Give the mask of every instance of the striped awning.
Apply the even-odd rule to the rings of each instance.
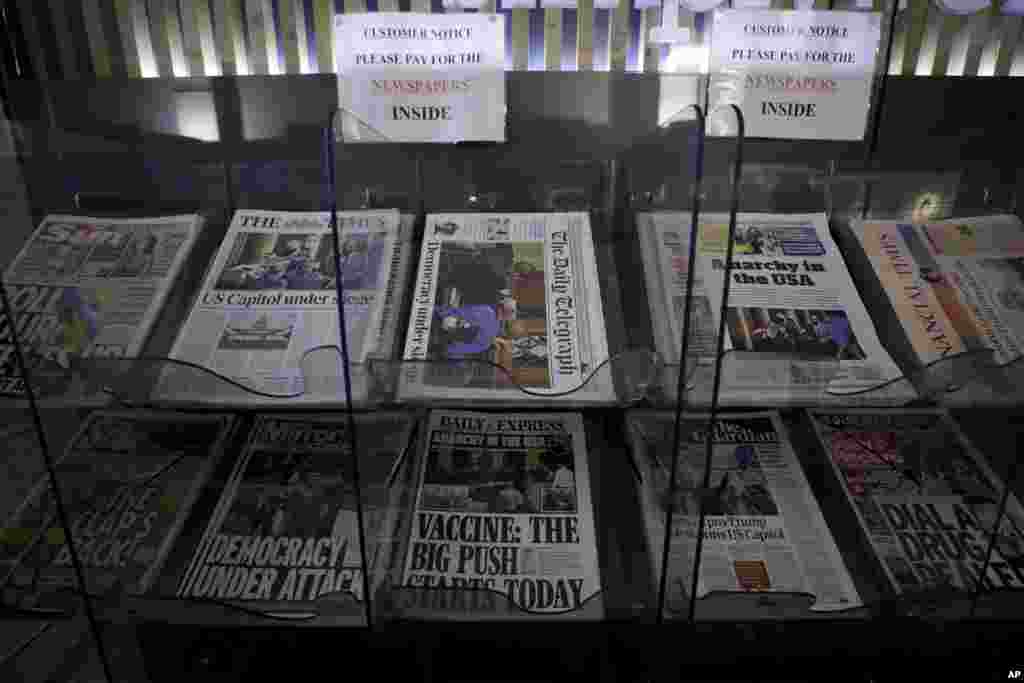
[[[387,11],[454,13],[445,0],[7,0],[0,5],[18,76],[64,79],[122,77],[173,77],[259,74],[329,73],[333,70],[332,18],[335,13]],[[691,30],[691,44],[670,46],[648,42],[649,29],[661,24],[661,8],[638,9],[636,0],[621,0],[615,9],[595,8],[594,0],[578,0],[575,8],[505,9],[500,0],[486,0],[479,11],[506,13],[507,46],[506,63],[508,70],[599,70],[665,72],[694,72],[702,69],[711,13],[679,12],[678,24]],[[949,15],[930,0],[907,0],[897,13],[889,74],[951,76],[1024,76],[1024,25],[1020,16],[1001,15],[998,2],[972,16]],[[813,0],[816,9],[853,9],[853,0]],[[772,0],[773,8],[792,9],[794,0]],[[883,0],[873,0],[875,10],[883,9]]]

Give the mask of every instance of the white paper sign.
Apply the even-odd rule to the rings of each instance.
[[[416,142],[505,141],[506,108],[504,63],[505,59],[504,15],[494,14],[462,14],[368,13],[335,15],[335,39],[343,133],[347,141]]]
[[[881,13],[871,12],[748,10],[718,10],[714,15],[711,51],[711,105],[737,104],[744,113],[747,137],[803,139],[858,140],[865,134],[873,78],[880,37]],[[734,129],[718,128],[726,117],[714,116],[709,119],[709,134],[734,134]]]

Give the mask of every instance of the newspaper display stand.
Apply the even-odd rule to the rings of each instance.
[[[693,75],[510,74],[507,144],[354,144],[336,138],[336,84],[332,76],[249,77],[102,83],[5,81],[6,114],[18,136],[9,140],[25,191],[0,254],[6,268],[47,215],[86,216],[90,224],[196,213],[204,222],[139,351],[76,357],[98,303],[57,295],[55,309],[25,311],[25,299],[4,298],[2,316],[19,321],[5,337],[12,377],[23,380],[26,396],[0,399],[6,425],[0,459],[14,492],[0,494],[4,548],[65,550],[63,605],[33,601],[40,583],[21,579],[17,562],[0,574],[0,679],[9,671],[25,680],[162,680],[287,670],[298,657],[336,651],[391,675],[473,678],[497,656],[495,642],[521,644],[515,664],[524,679],[571,657],[579,673],[681,679],[712,671],[742,642],[748,656],[735,666],[753,671],[786,652],[792,670],[822,668],[821,658],[857,646],[850,670],[876,673],[904,649],[963,652],[986,637],[1013,639],[1020,614],[1015,557],[1022,363],[961,354],[927,366],[911,357],[844,236],[849,219],[932,220],[1018,213],[1023,177],[1018,160],[993,141],[971,155],[966,132],[907,162],[915,124],[897,123],[872,156],[869,148],[895,115],[882,102],[867,143],[744,140],[731,108],[704,109]],[[296,364],[299,390],[273,392],[207,364],[171,357],[175,340],[199,297],[236,210],[326,213],[335,274],[352,267],[340,217],[354,211],[398,211],[409,272],[393,294],[392,345],[352,359],[344,306],[331,315],[340,343],[309,349]],[[462,585],[410,585],[408,556],[414,532],[453,544],[433,518],[414,514],[429,461],[433,420],[441,412],[471,419],[553,422],[578,414],[582,469],[562,442],[520,440],[500,447],[545,479],[462,496],[462,481],[429,482],[474,512],[522,498],[567,518],[587,474],[597,589],[561,610],[526,609],[506,593]],[[234,469],[255,446],[255,426],[265,417],[329,422],[340,439],[331,460],[347,483],[332,492],[346,509],[309,507],[310,529],[329,517],[359,539],[343,549],[348,577],[298,605],[272,608],[229,597],[181,595],[182,574],[198,570],[197,547],[209,549],[243,474]],[[847,392],[833,390],[853,351],[848,336],[824,325],[832,304],[740,305],[729,317],[743,263],[756,263],[750,228],[750,215],[813,216],[788,230],[828,224],[815,243],[836,250],[897,373]],[[893,487],[890,526],[922,496],[938,495],[936,524],[962,524],[975,557],[951,570],[959,586],[896,591],[894,561],[877,560],[865,513],[848,485],[851,471]],[[115,411],[128,423],[166,421],[167,430],[106,433],[154,441],[163,455],[222,444],[195,496],[141,498],[184,471],[179,464],[149,470],[98,513],[82,481],[108,474],[97,459],[79,468],[67,444],[79,443],[98,410]],[[428,297],[429,306],[459,309],[486,295],[509,337],[471,358],[408,357],[425,241],[450,246],[448,230],[474,232],[451,262],[491,276],[483,286],[450,279]],[[602,345],[564,388],[544,376],[541,353],[559,353],[545,299],[554,282],[551,242],[537,237],[545,219],[586,227],[594,256],[570,264],[591,312],[600,306]],[[726,347],[754,333],[759,309],[778,309],[804,328],[800,360],[816,363],[798,393],[773,382],[770,402],[734,382],[752,357]],[[649,214],[667,215],[689,233],[674,270],[718,294],[699,301],[694,281],[656,316],[643,239]],[[103,580],[110,558],[97,558],[96,537],[141,535],[143,504],[166,516],[175,543],[137,560],[137,572],[155,575],[147,588]],[[812,530],[835,543],[815,567],[774,573],[794,552],[798,528],[783,525],[787,543],[764,544],[788,513],[819,508],[822,524]],[[964,469],[929,469],[921,456],[964,437],[990,462],[978,489],[967,490]],[[860,409],[913,421],[899,437],[875,437],[814,416]],[[7,522],[37,483],[56,503],[32,529]],[[732,515],[755,529],[743,548],[723,550],[721,530]],[[169,375],[203,388],[199,397],[177,402],[155,391]],[[283,535],[265,506],[253,505],[251,535]],[[941,445],[925,417],[946,408],[956,421]],[[518,219],[527,237],[490,262],[479,243],[513,243]],[[828,460],[832,443],[848,445],[863,468]],[[332,400],[312,405],[304,386],[332,381]],[[700,264],[700,244],[720,249],[721,268]],[[408,393],[410,378],[437,378],[433,392]],[[784,477],[791,489],[812,493],[798,505],[781,499]],[[733,136],[704,139],[706,125],[732,127]],[[941,543],[910,527],[906,543]],[[75,252],[56,244],[42,250],[57,260]],[[199,429],[224,414],[224,434]],[[693,533],[690,547],[671,540],[698,528],[718,534]],[[736,443],[739,434],[757,433],[762,443]],[[345,282],[333,279],[337,301],[345,302]],[[714,583],[726,574],[738,584],[732,591]],[[899,102],[901,79],[893,79],[889,96]],[[805,230],[792,248],[811,250]],[[672,310],[685,325],[672,337]],[[651,509],[664,533],[650,534]],[[51,352],[37,352],[43,330]]]

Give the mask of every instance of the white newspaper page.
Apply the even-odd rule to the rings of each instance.
[[[977,343],[993,351],[996,363],[1002,365],[1019,359],[1024,351],[1024,227],[1015,216],[991,216],[993,217],[960,219],[924,225],[920,230],[945,282],[955,290],[962,309],[954,312],[954,319],[963,336],[974,337]]]
[[[1005,485],[945,412],[938,410],[877,410],[810,411],[811,420],[841,486],[895,592],[906,593],[936,589],[974,590],[979,587],[988,591],[1024,588],[1024,510],[1014,494],[1007,497],[1004,517],[999,517]]]
[[[370,350],[378,343],[385,293],[399,227],[399,214],[395,211],[337,213],[341,253],[336,261],[329,212],[295,213],[238,210],[170,356],[203,367],[246,388],[226,392],[226,382],[188,367],[169,367],[158,393],[163,400],[257,402],[288,396],[290,401],[330,402],[346,400],[341,364],[336,263],[340,265],[350,364],[361,364]],[[353,368],[353,400],[366,398],[367,376]]]
[[[498,414],[432,411],[402,583],[408,587],[481,591],[499,596],[521,611],[538,614],[571,614],[599,595],[601,588],[582,419],[578,414]]]
[[[29,372],[58,380],[60,394],[66,395],[82,382],[75,370],[81,361],[98,358],[123,358],[139,356],[168,293],[189,254],[203,222],[198,214],[152,218],[114,219],[52,214],[46,217],[5,272],[5,281],[11,306],[16,313],[14,324],[0,313],[0,396],[23,398],[26,390],[14,356],[14,333],[24,347]]]
[[[610,372],[603,365],[608,358],[607,339],[589,216],[584,213],[450,214],[428,216],[404,353],[406,362],[400,391],[403,398],[493,399],[503,401],[547,399],[607,401],[614,395]]]
[[[717,592],[779,592],[814,596],[812,611],[836,611],[860,606],[861,601],[776,412],[724,415],[717,422],[713,445],[709,494],[705,499],[705,519],[698,599]],[[691,584],[706,458],[705,441],[706,417],[694,416],[686,425],[678,463],[678,483],[669,560],[669,610],[685,609]],[[634,413],[629,417],[639,465],[645,481],[642,499],[656,576],[659,577],[670,472],[673,416],[667,413]]]
[[[901,372],[881,344],[828,229],[825,214],[739,214],[737,220],[723,356],[722,402],[731,403],[741,400],[749,404],[750,396],[766,401],[821,401],[839,395],[867,392],[901,376]],[[668,316],[672,329],[658,336],[671,344],[660,352],[677,364],[681,339],[690,223],[688,212],[642,214],[640,224],[641,244],[645,242],[645,268],[659,276],[662,295],[651,304],[666,306],[651,313],[654,320]],[[711,214],[701,217],[696,263],[693,318],[696,327],[690,342],[695,354],[704,355],[707,376],[713,371],[714,343],[724,282],[729,216]],[[711,384],[710,378],[697,375],[697,399]],[[899,383],[886,386],[886,397],[895,391],[910,392],[909,387]]]

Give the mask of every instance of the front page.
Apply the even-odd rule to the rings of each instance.
[[[860,606],[859,597],[776,412],[739,415],[725,415],[716,421],[711,462],[710,489],[704,503],[705,516],[697,599],[719,592],[731,593],[770,592],[813,595],[812,611],[828,612]],[[666,607],[671,612],[685,612],[691,587],[706,456],[705,439],[707,417],[688,416],[683,428],[684,441],[681,445],[669,560],[669,590]],[[671,468],[671,452],[674,416],[668,413],[632,413],[629,418],[631,433],[644,482],[641,497],[656,577],[660,577]]]
[[[542,398],[605,401],[613,397],[611,374],[600,369],[608,358],[607,340],[589,217],[586,213],[524,214],[445,214],[428,216],[405,348],[406,367],[403,372],[401,394],[405,399],[426,398],[517,400]]]
[[[24,398],[25,386],[14,355],[14,334],[23,346],[29,371],[41,385],[45,376],[49,392],[66,395],[83,386],[75,370],[82,360],[138,357],[169,291],[192,248],[203,221],[198,214],[155,218],[118,219],[54,215],[46,217],[4,274],[10,305],[15,313],[13,322],[0,311],[0,396]]]
[[[259,415],[247,443],[177,589],[179,597],[238,601],[253,609],[273,609],[311,603],[321,599],[340,599],[353,615],[363,617],[364,562],[360,541],[351,435],[345,418],[305,415]],[[371,504],[385,485],[409,436],[411,421],[398,414],[360,415],[356,423],[366,448],[360,459],[364,531],[367,544],[365,561],[373,577],[384,573],[377,569],[378,555],[389,550],[388,542],[391,531],[383,527],[389,508]]]
[[[995,526],[1004,485],[944,412],[937,410],[887,411],[848,410],[844,411],[812,411],[809,415],[836,475],[895,592],[901,593],[946,587],[966,592],[981,589],[1024,589],[1024,511],[1014,495],[1009,496],[1005,517],[997,530]],[[996,536],[987,572],[981,572],[994,531]]]
[[[970,351],[991,350],[996,364],[1003,365],[1019,358],[1024,350],[1024,231],[1019,220],[1011,215],[979,218],[966,218],[923,224],[871,221],[855,225],[853,230],[884,288],[915,351],[924,364],[930,363]]]
[[[723,349],[721,401],[725,404],[760,402],[819,402],[844,395],[867,393],[881,400],[913,398],[909,385],[888,384],[902,375],[881,344],[833,241],[824,215],[739,214],[737,222]],[[686,291],[690,230],[690,215],[677,212],[653,212],[638,215],[638,230],[644,258],[657,345],[669,364],[679,364]],[[729,223],[728,215],[701,216],[694,276],[691,353],[701,361],[693,381],[693,396],[699,404],[709,399],[721,297],[723,292]]]
[[[67,449],[56,470],[62,485],[63,502],[80,562],[85,571],[86,586],[79,587],[65,529],[61,526],[48,480],[40,481],[31,494],[0,531],[0,580],[5,604],[26,607],[62,607],[79,603],[76,592],[83,588],[93,594],[116,598],[118,591],[139,595],[149,588],[200,490],[219,459],[233,420],[228,415],[191,415],[163,412],[97,412],[91,414]]]
[[[579,414],[497,414],[433,411],[430,418],[402,583],[415,596],[437,589],[477,595],[477,608],[484,614],[491,599],[491,613],[502,613],[501,602],[532,614],[569,614],[579,611],[601,591],[583,424]]]
[[[312,402],[345,402],[345,387],[341,366],[336,261],[341,268],[350,363],[357,367],[379,343],[388,277],[397,271],[392,262],[401,255],[394,249],[399,237],[399,214],[395,211],[338,213],[337,217],[342,254],[335,260],[329,213],[287,213],[244,210],[237,212],[199,295],[171,353],[171,358],[199,365],[239,384],[237,389],[213,376],[185,367],[169,366],[156,393],[164,401],[183,401],[265,403],[280,400]],[[352,367],[352,400],[363,401],[368,393],[368,374]]]

